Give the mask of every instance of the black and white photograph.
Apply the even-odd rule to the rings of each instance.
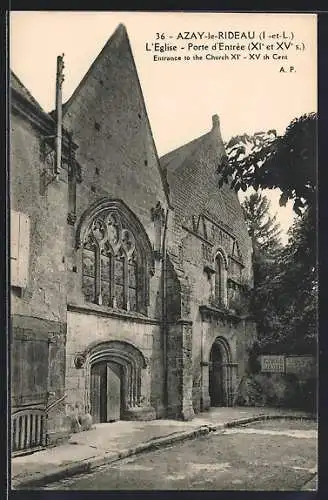
[[[318,407],[317,96],[317,15],[313,13],[226,13],[90,11],[11,11],[9,18],[9,215],[10,219],[9,438],[12,490],[118,491],[122,490],[289,491],[317,491]]]

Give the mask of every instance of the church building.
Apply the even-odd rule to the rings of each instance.
[[[11,73],[10,213],[11,217],[11,373],[12,449],[16,454],[59,442],[67,436],[69,416],[91,414],[93,423],[167,418],[188,419],[212,406],[232,406],[248,361],[248,350],[256,337],[256,328],[245,306],[245,291],[252,287],[252,247],[237,194],[227,185],[219,186],[218,166],[226,159],[218,115],[209,118],[208,133],[159,158],[157,153],[126,29],[119,25],[68,101],[62,105],[63,57],[57,59],[57,105],[53,112],[47,114],[15,75]]]

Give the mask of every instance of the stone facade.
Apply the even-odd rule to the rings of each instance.
[[[219,189],[216,169],[225,154],[217,115],[209,133],[159,159],[156,150],[127,34],[120,24],[63,109],[63,157],[59,176],[53,176],[53,136],[56,125],[53,112],[47,115],[13,74],[12,79],[11,160],[11,202],[13,210],[29,218],[28,280],[18,286],[12,283],[12,341],[16,346],[16,327],[32,338],[38,330],[47,340],[55,332],[58,338],[43,361],[46,378],[46,395],[39,405],[44,411],[50,406],[47,432],[54,435],[65,428],[64,415],[92,415],[95,421],[109,421],[118,419],[147,419],[168,417],[190,419],[195,413],[208,409],[211,404],[232,405],[235,392],[247,362],[247,348],[253,341],[255,328],[245,311],[237,310],[242,298],[244,286],[252,286],[251,245],[237,196],[227,185]],[[20,364],[32,367],[32,358],[14,348],[17,359],[13,365],[13,394],[19,391]],[[14,411],[23,409],[18,399],[12,403]]]
[[[65,405],[61,402],[65,387],[65,351],[67,327],[67,268],[66,264],[67,221],[67,185],[68,137],[63,138],[63,167],[59,178],[54,181],[53,170],[54,159],[52,141],[55,125],[53,119],[44,112],[29,94],[18,79],[12,74],[11,79],[12,104],[11,125],[10,197],[11,201],[11,308],[12,400],[13,412],[27,408],[44,410],[46,406],[58,402],[48,414],[49,433],[48,442],[58,438],[65,427]]]
[[[211,131],[203,136],[165,155],[160,161],[170,187],[170,198],[173,209],[173,221],[169,228],[167,245],[168,257],[179,275],[179,282],[184,291],[180,313],[181,317],[190,322],[192,373],[191,387],[186,388],[192,395],[192,408],[194,412],[206,410],[211,405],[210,390],[211,371],[215,368],[210,356],[215,344],[222,354],[218,376],[221,380],[222,390],[220,401],[211,401],[215,404],[233,405],[236,391],[247,364],[247,350],[253,342],[256,334],[256,328],[243,306],[244,298],[244,287],[252,287],[251,245],[237,195],[226,185],[218,187],[217,167],[223,159],[225,154],[218,117],[214,114]]]

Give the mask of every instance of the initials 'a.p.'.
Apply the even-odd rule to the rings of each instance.
[[[296,72],[295,68],[296,67],[292,66],[287,67],[281,66],[279,72],[282,73],[292,73]]]

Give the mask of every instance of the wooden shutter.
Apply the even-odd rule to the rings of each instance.
[[[46,404],[48,387],[48,339],[24,338],[14,337],[11,352],[12,368],[12,401],[14,406],[37,404]]]
[[[28,280],[29,258],[30,234],[30,221],[28,215],[11,210],[11,246],[10,250],[11,258],[11,285],[23,288],[27,287]]]
[[[10,249],[11,267],[11,285],[17,286],[19,279],[19,220],[19,213],[11,210],[11,232],[10,236],[11,245]]]

